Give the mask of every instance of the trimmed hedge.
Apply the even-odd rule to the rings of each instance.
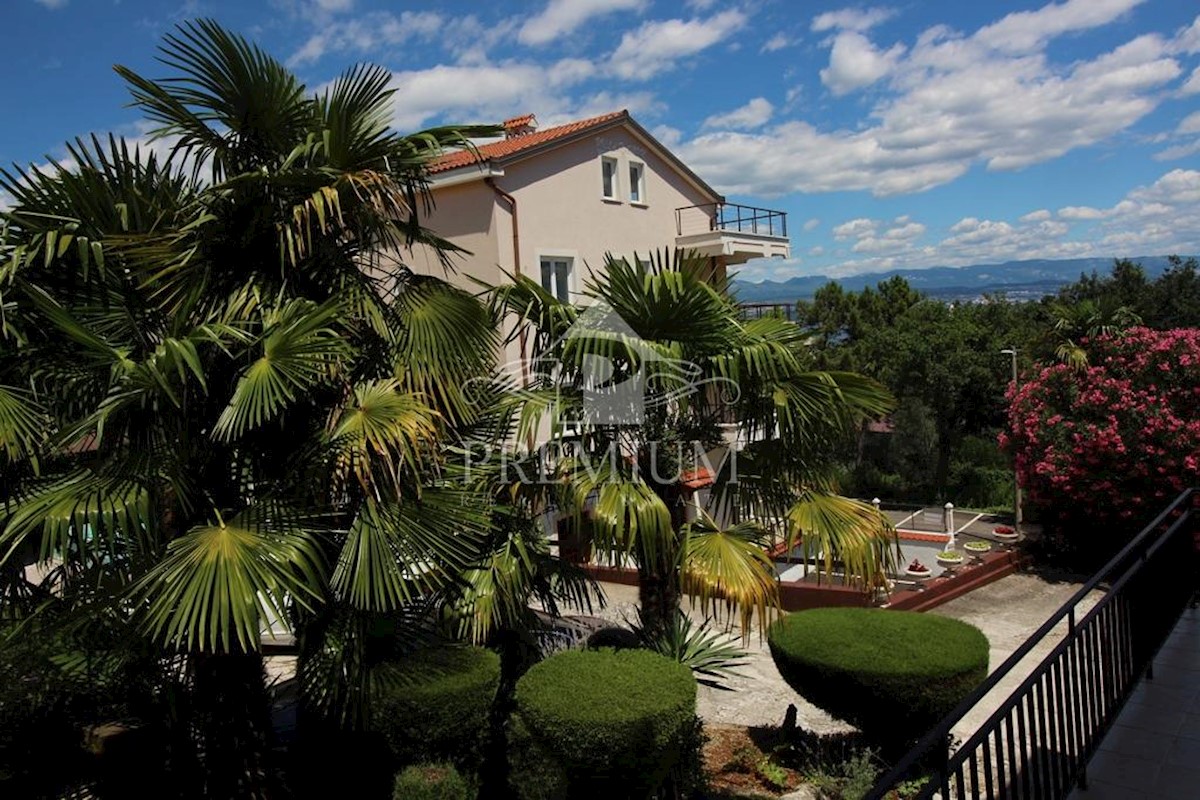
[[[396,776],[393,793],[393,800],[472,800],[474,794],[467,780],[449,763],[411,765]]]
[[[948,713],[986,677],[989,660],[989,642],[979,629],[957,620],[934,615],[882,609],[852,608],[822,608],[785,615],[769,629],[769,648],[780,673],[792,688],[822,709],[858,727],[869,738],[882,744],[898,746],[916,739]]]
[[[696,683],[688,667],[646,650],[563,651],[532,667],[517,683],[514,713],[510,722],[511,785],[523,800],[576,797],[645,798],[662,785],[677,768],[684,768],[696,736],[695,724]]]
[[[460,769],[473,773],[480,766],[489,732],[489,716],[500,682],[500,659],[496,653],[480,647],[441,647],[427,649],[407,656],[396,665],[391,683],[374,712],[374,728],[383,734],[399,765],[421,762],[453,761]]]

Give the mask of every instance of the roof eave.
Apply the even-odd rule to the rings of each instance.
[[[637,138],[653,149],[697,189],[711,198],[714,203],[725,203],[725,198],[693,171],[668,148],[631,117],[627,110],[621,114],[603,122],[509,155],[492,158],[492,163],[502,167],[587,138],[605,130],[627,125]]]
[[[494,161],[490,159],[433,174],[429,179],[429,189],[435,190],[496,177],[501,177],[505,174],[503,169],[497,168]]]

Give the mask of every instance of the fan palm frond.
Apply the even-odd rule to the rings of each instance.
[[[723,600],[727,611],[735,609],[740,614],[742,631],[748,635],[751,618],[758,616],[760,628],[765,629],[778,605],[778,587],[773,563],[765,550],[767,532],[757,523],[741,523],[722,529],[705,513],[698,520],[685,526],[682,560],[683,588],[703,605],[714,607]]]
[[[182,649],[210,652],[256,652],[266,619],[287,619],[291,602],[310,609],[325,600],[318,588],[323,584],[324,563],[314,530],[299,522],[290,510],[269,504],[248,508],[227,521],[218,518],[215,524],[197,526],[169,544],[166,554],[131,589],[131,595],[143,604],[145,629],[156,639]]]
[[[894,574],[899,557],[899,546],[894,528],[884,515],[869,504],[812,489],[805,489],[788,513],[788,549],[800,547],[803,559],[817,561],[819,573],[831,577],[838,566],[842,570],[846,584],[859,586],[869,591],[878,587],[888,574]]]
[[[473,493],[446,487],[424,489],[419,500],[403,500],[397,503],[383,504],[370,499],[362,506],[349,530],[330,583],[336,596],[363,611],[390,612],[418,599],[451,586],[463,571],[477,562],[488,524],[485,504]]]

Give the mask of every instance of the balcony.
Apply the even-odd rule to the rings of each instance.
[[[676,209],[677,232],[676,247],[691,250],[707,256],[722,257],[726,265],[740,264],[755,258],[790,258],[790,242],[787,236],[786,212],[726,203],[711,203]]]

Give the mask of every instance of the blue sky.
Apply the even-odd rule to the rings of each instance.
[[[394,71],[396,89],[395,125],[403,131],[444,122],[489,121],[533,111],[543,126],[624,107],[732,200],[788,211],[794,259],[749,265],[744,274],[753,279],[1044,258],[1200,253],[1200,7],[1190,0],[1009,0],[1003,3],[921,0],[873,4],[795,0],[539,0],[535,2],[374,2],[370,0],[6,0],[0,47],[18,74],[5,88],[5,122],[0,127],[0,163],[39,163],[62,156],[64,139],[98,130],[142,139],[146,132],[111,66],[119,62],[153,78],[165,73],[153,60],[156,41],[181,19],[208,15],[255,40],[290,65],[311,86],[320,86],[355,61],[374,61]]]

